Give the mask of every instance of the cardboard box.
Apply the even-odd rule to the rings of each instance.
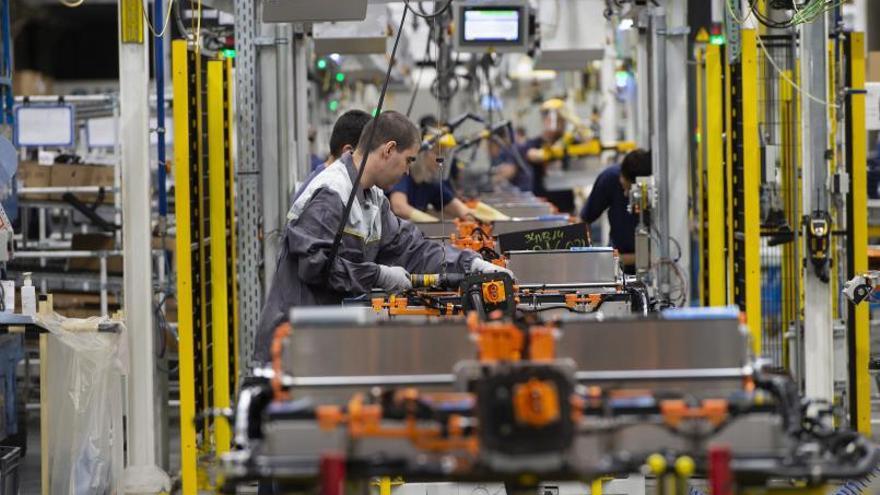
[[[173,254],[176,250],[176,237],[172,234],[168,234],[170,235],[166,235],[164,245],[164,250],[170,251]],[[156,236],[156,234],[154,231],[154,236],[152,237],[151,246],[153,250],[163,249],[163,244],[161,238]]]
[[[52,187],[76,187],[92,185],[94,171],[93,166],[73,164],[56,164],[51,166],[51,183]],[[61,201],[64,193],[52,194],[50,199]],[[83,199],[83,193],[75,193],[79,198]]]
[[[51,183],[51,166],[45,166],[32,161],[24,161],[19,164],[17,175],[22,187],[49,187]],[[26,199],[40,201],[48,199],[49,195],[40,193],[36,194],[27,193],[21,195],[22,199]]]
[[[53,79],[50,77],[40,72],[32,70],[18,70],[13,73],[13,94],[20,96],[49,95],[53,93]]]
[[[91,182],[86,185],[99,186],[107,188],[103,196],[102,204],[114,204],[114,193],[111,191],[115,184],[115,169],[113,166],[101,165],[87,165],[92,168],[91,175]],[[83,194],[83,201],[89,203],[93,203],[97,201],[99,195],[96,193]]]
[[[115,170],[113,166],[82,164],[56,164],[51,166],[51,187],[83,187],[94,186],[105,187],[109,190],[104,193],[101,203],[111,205],[114,201],[114,194],[111,190],[114,185]],[[97,202],[99,193],[73,193],[83,202],[89,204]],[[54,194],[51,199],[58,200],[62,199],[63,194]]]
[[[868,54],[867,64],[866,71],[867,69],[867,74],[866,80],[870,82],[880,82],[880,51],[873,51]]]
[[[91,233],[85,234],[73,234],[71,245],[71,250],[114,250],[114,238],[112,234]],[[69,268],[72,270],[96,272],[100,270],[100,262],[98,257],[92,258],[73,258],[69,260]],[[107,262],[107,266],[108,274],[121,274],[123,271],[123,261],[122,256],[109,256]]]

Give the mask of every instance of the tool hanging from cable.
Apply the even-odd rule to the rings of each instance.
[[[366,149],[360,164],[350,193],[332,245],[330,253],[324,266],[324,273],[329,271],[338,254],[345,228],[347,224],[365,169],[369,155],[372,150]],[[396,55],[407,14],[411,9],[408,3],[406,7],[403,11],[398,29],[393,46],[388,66],[374,115],[374,119],[379,117],[382,111],[389,83],[392,70],[396,61]],[[371,129],[366,141],[368,143],[372,143],[376,129],[375,124]]]

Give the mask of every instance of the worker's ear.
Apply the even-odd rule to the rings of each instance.
[[[354,151],[354,147],[351,145],[345,144],[342,149],[342,154],[348,153]]]
[[[390,141],[386,143],[385,144],[384,148],[385,154],[386,156],[390,156],[392,152],[396,150],[397,145],[396,141]]]

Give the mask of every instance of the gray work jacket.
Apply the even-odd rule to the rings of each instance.
[[[287,318],[291,306],[339,305],[344,298],[370,293],[376,282],[380,265],[401,266],[411,273],[438,273],[445,261],[447,272],[466,273],[478,255],[471,251],[463,251],[428,239],[412,224],[395,216],[383,191],[378,187],[358,191],[346,225],[338,254],[328,270],[324,269],[357,172],[350,154],[346,154],[302,186],[287,216],[288,220],[274,276],[261,317],[256,339],[254,357],[261,362],[268,361],[270,344],[275,328]]]

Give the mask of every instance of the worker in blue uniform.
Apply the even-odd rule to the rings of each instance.
[[[345,298],[370,293],[375,287],[391,293],[411,289],[409,273],[488,273],[506,270],[483,260],[479,255],[471,251],[458,249],[426,239],[412,224],[395,216],[383,191],[397,183],[417,157],[420,146],[419,130],[401,113],[388,111],[371,120],[364,129],[354,153],[346,153],[319,174],[299,193],[290,210],[276,269],[256,334],[255,359],[267,362],[274,329],[287,318],[290,307],[340,304]],[[345,207],[365,154],[367,159],[352,208],[344,220]],[[336,256],[330,259],[338,228],[343,221],[345,226]]]
[[[544,148],[549,147],[558,142],[564,135],[566,122],[553,111],[541,109],[543,129],[541,135],[526,141],[521,145],[520,153],[531,167],[533,174],[532,192],[537,196],[545,198],[556,206],[561,213],[573,213],[574,207],[574,194],[571,189],[559,190],[548,190],[545,185],[545,180],[549,169],[564,169],[568,168],[567,157],[560,160],[549,160],[545,158]]]
[[[635,150],[628,153],[620,164],[614,164],[604,169],[597,178],[589,196],[581,212],[581,219],[588,224],[595,222],[603,213],[607,212],[610,229],[610,244],[620,253],[622,262],[626,268],[634,265],[635,239],[635,231],[638,221],[637,215],[630,213],[628,209],[630,189],[637,177],[651,175],[651,152],[644,150]]]
[[[503,190],[515,189],[524,192],[533,191],[533,176],[531,168],[519,166],[514,155],[517,151],[513,149],[513,145],[500,136],[496,135],[497,139],[491,139],[487,140],[488,153],[490,162],[490,170],[493,186]]]
[[[341,157],[345,153],[353,151],[360,137],[362,130],[371,117],[367,112],[355,109],[344,113],[337,119],[332,130],[329,144],[330,146],[330,152],[325,161],[312,164],[312,171],[328,167]]]
[[[651,151],[635,150],[628,153],[620,164],[615,164],[608,167],[599,174],[581,213],[581,219],[588,224],[595,222],[607,211],[611,244],[620,254],[624,267],[631,267],[635,262],[635,234],[638,223],[638,216],[629,212],[629,190],[638,177],[651,175]]]
[[[333,163],[345,153],[350,153],[355,149],[363,129],[371,117],[367,112],[355,109],[347,111],[338,118],[332,130],[330,140],[330,153],[326,159],[312,164],[312,171],[294,193],[290,201],[291,205],[299,195],[318,174]]]
[[[458,198],[449,180],[444,178],[441,168],[441,145],[432,133],[441,131],[427,129],[423,136],[421,149],[417,159],[413,164],[408,174],[404,175],[399,182],[392,187],[388,193],[392,211],[400,218],[415,221],[424,221],[431,217],[423,215],[430,205],[437,213],[442,211],[445,216],[456,218],[463,218],[470,214],[471,210]]]

